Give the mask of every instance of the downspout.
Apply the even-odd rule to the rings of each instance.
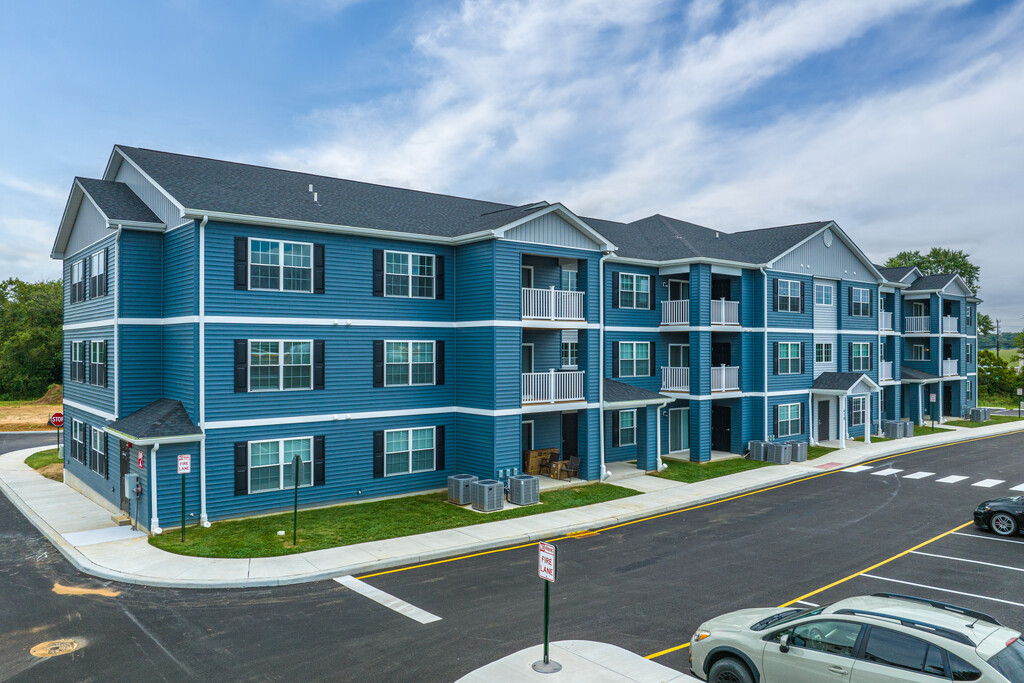
[[[663,462],[661,455],[662,454],[661,435],[662,411],[669,402],[664,402],[666,403],[659,404],[655,407],[656,413],[656,468],[658,472],[662,472],[667,468],[667,464]]]
[[[199,273],[198,327],[199,337],[199,427],[205,434],[205,227],[208,221],[208,215],[204,215],[198,227]],[[205,438],[200,440],[199,450],[200,472],[200,524],[208,529],[211,525],[208,518],[206,500],[206,451]]]
[[[159,525],[157,503],[157,484],[156,461],[156,456],[160,446],[159,442],[155,442],[152,447],[150,458],[150,501],[151,511],[150,530],[152,534],[157,535],[162,534],[162,530]]]
[[[605,459],[605,431],[604,408],[604,395],[603,384],[605,373],[605,343],[604,339],[605,331],[605,290],[604,286],[605,272],[605,263],[611,252],[605,252],[599,260],[599,372],[599,421],[600,481],[605,481],[611,476],[607,470]]]
[[[119,245],[123,229],[122,224],[117,224],[115,240],[115,252],[114,303],[113,320],[114,350],[114,415],[116,420],[120,418],[119,406],[120,402],[119,382],[120,378],[119,327],[120,281],[120,254]]]
[[[763,276],[763,340],[763,390],[764,394],[763,407],[763,440],[767,442],[768,438],[769,409],[768,406],[768,319],[767,321],[769,291],[768,282],[768,277],[765,266],[761,266],[759,269]]]

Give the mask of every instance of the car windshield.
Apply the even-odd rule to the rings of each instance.
[[[1014,639],[1008,646],[989,660],[989,664],[999,672],[1009,683],[1024,683],[1024,646],[1019,639]]]
[[[824,605],[819,607],[804,609],[788,609],[765,618],[751,626],[751,630],[755,631],[759,631],[800,618],[808,616],[814,616],[823,612],[829,605]]]

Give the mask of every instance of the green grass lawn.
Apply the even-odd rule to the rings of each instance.
[[[820,446],[808,446],[808,460],[812,460],[832,452],[839,450],[840,449]]]
[[[932,434],[932,433],[949,432],[954,430],[938,427],[932,428],[929,421],[926,426],[916,425],[914,427],[914,436],[922,436]]]
[[[668,466],[666,470],[660,473],[652,473],[653,476],[689,483],[697,482],[769,465],[774,463],[749,460],[739,457],[703,463],[675,461],[664,461]]]
[[[44,476],[53,480],[63,482],[63,468],[58,449],[54,448],[36,453],[26,458],[25,463],[32,468],[38,471]]]
[[[1016,410],[1019,406],[1018,398],[1014,395],[1006,396],[996,396],[984,394],[979,397],[977,405],[981,407],[993,407],[1006,408]]]
[[[467,526],[593,504],[638,495],[636,491],[608,484],[591,484],[541,493],[541,505],[518,507],[491,514],[477,513],[446,502],[446,494],[436,493],[302,511],[298,514],[298,544],[292,545],[292,512],[243,520],[215,522],[209,530],[198,526],[186,528],[186,542],[182,545],[179,531],[169,531],[149,539],[151,544],[164,550],[180,554],[207,557],[240,558],[278,556]],[[286,536],[277,536],[278,530],[286,530]]]
[[[891,441],[893,439],[872,435],[871,439],[871,443]],[[864,442],[864,437],[856,437],[852,440],[860,442]]]
[[[950,421],[945,424],[953,426],[974,428],[988,425],[1019,421],[1022,419],[1015,416],[1005,416],[993,415],[988,422],[983,422],[964,420]]]

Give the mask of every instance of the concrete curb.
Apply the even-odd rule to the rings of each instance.
[[[414,564],[440,561],[512,546],[531,544],[543,540],[562,537],[574,533],[600,529],[695,507],[833,472],[861,463],[931,448],[1024,431],[1024,421],[988,427],[965,428],[913,438],[921,442],[910,445],[901,440],[892,441],[892,446],[819,472],[807,471],[814,466],[799,466],[790,473],[768,482],[759,482],[739,485],[731,489],[707,494],[685,501],[668,502],[642,511],[625,511],[619,515],[612,515],[597,522],[575,523],[496,539],[466,543],[457,549],[444,548],[281,577],[240,580],[177,580],[122,573],[96,564],[64,540],[63,536],[42,519],[0,478],[0,489],[39,531],[80,571],[98,577],[131,584],[170,588],[251,588],[289,585],[326,580],[339,576],[372,573]],[[23,449],[25,457],[46,447]],[[281,558],[301,558],[308,553],[281,556]],[[161,551],[176,558],[189,557]],[[195,557],[198,562],[214,559]],[[734,474],[716,480],[722,482]],[[250,558],[268,560],[277,558]]]

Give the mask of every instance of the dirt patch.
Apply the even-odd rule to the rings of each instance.
[[[31,403],[35,405],[60,406],[63,401],[63,390],[62,385],[56,384],[52,384],[44,395]]]
[[[44,430],[56,430],[48,424],[50,416],[56,412],[62,412],[61,405],[49,405],[30,403],[15,405],[0,405],[0,431]]]
[[[63,467],[62,463],[52,463],[54,464],[47,465],[37,470],[42,476],[58,482],[63,482]]]

